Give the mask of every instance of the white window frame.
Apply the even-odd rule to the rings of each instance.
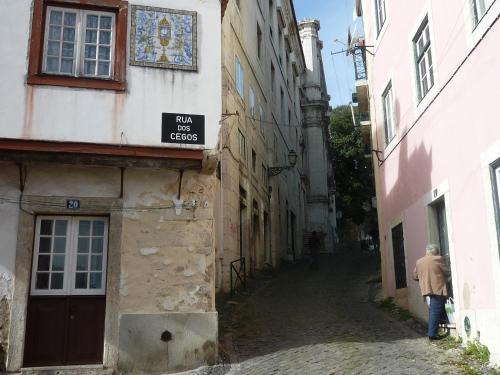
[[[114,78],[115,48],[116,22],[116,15],[112,12],[107,12],[72,8],[56,6],[49,6],[46,8],[45,23],[45,34],[43,44],[43,49],[42,72],[46,74],[88,78],[110,80]],[[50,19],[50,15],[53,10],[58,11],[76,13],[74,48],[73,65],[73,73],[53,72],[47,70],[47,56],[49,37]],[[84,72],[85,48],[85,42],[86,26],[85,21],[87,15],[94,15],[111,17],[110,56],[110,65],[109,76],[105,76],[86,74]],[[96,52],[96,64],[98,64],[99,48],[99,31],[98,36]],[[62,49],[63,40],[62,29],[61,31],[60,48]],[[58,58],[61,59],[61,54]]]
[[[30,286],[31,295],[36,296],[79,295],[106,295],[106,289],[107,263],[109,221],[107,217],[97,216],[47,216],[43,215],[36,218],[35,235],[31,276],[31,288]],[[63,289],[36,289],[36,277],[38,265],[38,256],[46,253],[39,253],[40,237],[40,228],[42,220],[60,220],[67,220],[68,224],[66,230],[66,246],[65,253]],[[102,259],[102,271],[101,288],[97,289],[86,288],[86,289],[75,288],[76,269],[77,261],[77,252],[78,232],[79,222],[83,220],[98,220],[104,222],[103,246]],[[51,262],[49,265],[49,279],[51,274]],[[51,252],[51,260],[53,253]],[[86,273],[90,273],[89,269]]]
[[[390,81],[384,90],[382,94],[382,102],[384,121],[383,120],[384,128],[385,142],[386,148],[396,136],[396,126],[394,108],[394,99],[392,87],[392,81]]]
[[[254,119],[255,115],[255,94],[253,89],[251,85],[249,88],[249,104],[251,117]]]
[[[237,91],[242,99],[244,99],[244,71],[238,56],[235,56],[235,79],[236,87]]]
[[[436,80],[434,68],[434,60],[432,48],[430,24],[429,18],[427,15],[421,23],[413,39],[414,62],[415,66],[417,90],[418,102],[422,101],[435,85]],[[421,66],[422,62],[425,69],[425,76],[422,75]],[[422,43],[423,41],[421,50],[419,50],[419,43],[422,39]],[[427,90],[424,90],[424,80],[427,85]]]
[[[495,162],[494,162],[492,166],[493,188],[494,197],[493,201],[494,207],[495,217],[497,233],[497,238],[499,247],[500,249],[500,158]]]
[[[485,15],[496,0],[471,0],[472,12],[473,22],[475,28],[480,22],[481,22]]]
[[[383,27],[386,21],[387,15],[386,11],[385,0],[374,0],[375,2],[375,13],[377,32],[377,36],[381,33]]]

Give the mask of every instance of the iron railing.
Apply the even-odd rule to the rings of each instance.
[[[366,55],[365,50],[360,48],[355,48],[353,54],[353,58],[355,74],[355,79],[358,80],[366,80],[367,78],[366,65]]]
[[[230,263],[230,285],[231,295],[233,295],[237,285],[238,280],[242,288],[246,290],[246,262],[245,257],[241,258],[236,260]],[[239,262],[239,269],[234,265]],[[236,279],[232,276],[234,272]]]

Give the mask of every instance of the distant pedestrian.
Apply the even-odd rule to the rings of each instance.
[[[447,321],[445,309],[445,303],[448,295],[447,282],[450,275],[450,270],[446,262],[445,258],[439,255],[439,247],[433,243],[426,246],[426,255],[417,260],[415,269],[413,273],[413,279],[419,282],[422,296],[429,297],[430,301],[429,309],[428,330],[428,334],[429,340],[438,340],[442,338],[438,334],[438,327],[440,322]]]
[[[309,244],[311,259],[310,269],[313,270],[317,270],[319,267],[319,258],[320,244],[321,242],[319,237],[316,231],[313,231],[309,240]]]

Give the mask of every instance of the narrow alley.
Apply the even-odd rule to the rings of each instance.
[[[310,271],[306,263],[302,263],[280,273],[269,282],[258,289],[235,309],[230,327],[225,327],[225,331],[231,331],[234,352],[231,369],[228,374],[268,375],[276,374],[457,374],[461,371],[451,364],[452,356],[427,341],[427,337],[414,331],[401,322],[390,317],[376,307],[369,299],[369,285],[367,281],[375,274],[375,259],[366,253],[352,256],[323,256],[319,271]]]

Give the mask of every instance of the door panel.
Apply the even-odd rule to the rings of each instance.
[[[70,299],[69,304],[68,350],[67,364],[95,364],[102,363],[104,336],[105,298],[101,297],[81,298],[76,297]]]
[[[31,298],[28,304],[24,362],[24,366],[64,365],[64,354],[66,330],[66,318],[67,302],[66,298],[60,298],[53,297],[49,298]]]
[[[406,272],[406,267],[404,245],[404,239],[403,226],[404,225],[400,224],[395,227],[392,230],[393,255],[394,259],[394,267],[396,282],[396,289],[405,288],[407,287]]]

